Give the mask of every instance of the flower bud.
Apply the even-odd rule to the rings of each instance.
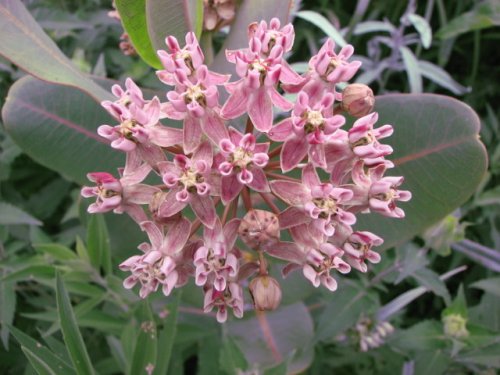
[[[275,310],[279,305],[281,301],[282,294],[280,286],[276,279],[266,275],[264,276],[259,276],[253,279],[249,284],[249,288],[254,304],[256,310]]]
[[[250,210],[242,219],[238,232],[242,241],[252,249],[256,249],[267,246],[279,241],[279,235],[280,233],[278,216],[271,212],[263,210]]]
[[[470,334],[466,328],[467,319],[462,316],[458,314],[450,314],[442,318],[444,325],[444,332],[447,336],[455,338],[461,338],[466,337]]]
[[[342,95],[342,109],[351,115],[355,117],[361,117],[366,115],[372,112],[375,103],[375,99],[372,90],[367,85],[361,84],[350,84],[343,90]]]

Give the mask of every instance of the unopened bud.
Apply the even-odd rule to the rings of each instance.
[[[270,245],[278,241],[280,232],[278,217],[274,213],[264,210],[252,209],[242,219],[238,232],[243,242],[251,248],[256,249]]]
[[[375,100],[372,90],[367,85],[354,83],[349,85],[343,90],[342,95],[342,109],[351,115],[355,117],[361,117],[366,115],[373,111]]]
[[[280,305],[282,294],[280,286],[276,279],[266,275],[267,276],[259,276],[253,279],[249,284],[249,288],[254,304],[256,310],[274,310]]]
[[[446,316],[442,318],[444,325],[444,334],[450,337],[457,338],[468,337],[469,333],[466,328],[467,319],[462,316],[458,314],[451,314]]]

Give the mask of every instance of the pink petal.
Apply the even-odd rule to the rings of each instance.
[[[223,229],[223,232],[226,239],[226,243],[228,247],[228,249],[232,249],[233,248],[237,238],[238,233],[238,229],[242,220],[235,218],[226,223]]]
[[[305,255],[295,243],[291,242],[276,242],[262,248],[268,254],[273,257],[284,260],[294,263],[302,263],[305,259]]]
[[[309,230],[308,231],[309,226],[305,224],[297,225],[289,228],[290,233],[294,242],[301,244],[307,247],[314,248],[318,248],[318,243],[324,239],[322,238],[317,238],[311,234]]]
[[[295,72],[285,60],[282,60],[281,65],[280,80],[283,84],[288,85],[298,85],[302,83],[304,79],[299,74]]]
[[[270,190],[267,179],[265,175],[265,174],[261,168],[253,168],[252,171],[253,177],[252,181],[248,182],[247,185],[248,186],[254,190],[260,192],[270,192]]]
[[[161,190],[157,188],[149,185],[140,184],[125,187],[123,195],[125,200],[129,203],[137,204],[141,205],[144,204],[149,204],[152,198],[155,193]]]
[[[318,275],[314,269],[313,268],[313,267],[308,264],[305,264],[303,268],[303,273],[305,277],[309,280],[310,280],[313,285],[313,286],[317,288],[320,284],[320,280]]]
[[[240,84],[238,87],[236,87],[229,97],[224,105],[221,110],[221,115],[222,117],[230,119],[238,117],[242,115],[246,112],[247,108],[248,98],[248,93],[244,91]]]
[[[199,144],[201,140],[202,131],[200,125],[199,120],[191,116],[187,116],[184,120],[183,137],[184,150],[186,153],[190,153],[194,151]]]
[[[190,234],[191,223],[185,218],[181,218],[181,219],[173,223],[168,232],[165,239],[164,251],[168,254],[175,254],[181,250],[184,246],[189,238]]]
[[[273,110],[271,101],[268,93],[266,87],[261,87],[255,92],[250,96],[248,106],[248,112],[249,116],[255,127],[259,131],[267,133],[272,128],[273,114]]]
[[[191,158],[191,161],[194,166],[199,161],[205,162],[208,167],[212,166],[213,157],[212,152],[212,148],[211,144],[207,141],[203,141],[194,152]]]
[[[196,215],[200,220],[203,224],[211,228],[214,226],[216,218],[216,213],[213,201],[209,196],[205,195],[206,196],[201,196],[197,194],[192,194],[190,202],[191,207]]]
[[[310,217],[302,210],[295,207],[290,207],[280,213],[279,218],[280,228],[285,229],[297,226],[310,221]]]
[[[292,119],[290,118],[286,118],[277,124],[269,131],[268,136],[271,140],[278,142],[282,142],[286,140],[291,134],[292,136]]]
[[[151,127],[148,131],[151,142],[161,147],[169,147],[174,145],[181,144],[183,140],[183,134],[181,129],[170,128],[159,125]]]
[[[224,204],[226,204],[233,200],[240,192],[242,190],[243,186],[238,180],[235,174],[227,176],[223,176],[221,180],[221,197]]]
[[[293,206],[300,206],[305,202],[310,199],[310,194],[307,188],[302,184],[297,182],[281,180],[275,180],[270,182],[270,186],[274,194],[275,194],[287,203]]]
[[[315,168],[314,168],[312,164],[309,164],[303,169],[302,174],[302,181],[306,187],[307,186],[310,190],[311,189],[320,185],[321,185],[321,182]]]
[[[275,106],[280,108],[285,111],[290,111],[293,107],[293,103],[288,100],[281,95],[274,87],[270,87],[269,89],[271,101]]]
[[[177,193],[182,189],[180,188],[170,190],[165,196],[164,200],[161,204],[159,209],[158,216],[161,217],[169,217],[179,212],[187,206],[187,202],[182,202],[178,201],[176,197]]]
[[[307,154],[308,146],[307,141],[305,137],[300,138],[296,137],[289,139],[285,142],[281,151],[281,167],[284,172],[290,171],[298,165]]]
[[[326,161],[324,145],[322,144],[314,144],[309,146],[309,157],[313,164],[316,166],[326,170],[327,166]]]
[[[215,144],[219,144],[221,140],[229,137],[228,133],[227,128],[222,118],[213,111],[209,112],[207,109],[207,116],[205,116],[201,122],[201,126],[203,131]]]
[[[159,228],[151,221],[147,221],[142,223],[141,224],[141,229],[147,232],[148,237],[151,243],[153,249],[157,250],[160,249],[163,243],[163,235]]]

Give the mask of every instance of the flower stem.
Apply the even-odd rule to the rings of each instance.
[[[270,195],[270,194],[259,192],[260,195],[265,202],[273,212],[274,213],[277,215],[281,214],[280,213],[280,209],[274,204]]]
[[[282,147],[282,145],[279,145],[279,146],[275,148],[270,152],[268,153],[269,159],[273,159],[272,158],[279,155],[281,151]]]
[[[249,211],[253,208],[249,190],[248,187],[245,186],[242,191],[242,192],[241,196],[246,210]]]
[[[264,170],[273,170],[280,169],[281,166],[280,161],[272,161],[274,162],[269,162],[264,168]]]
[[[277,179],[286,180],[294,182],[299,182],[300,184],[300,180],[287,176],[273,173],[271,172],[267,172],[266,170],[265,174],[269,177],[271,177]]]
[[[249,116],[246,123],[245,134],[249,133],[253,133],[254,127],[253,123],[250,118]]]

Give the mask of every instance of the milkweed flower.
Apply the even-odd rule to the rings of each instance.
[[[383,238],[363,227],[360,216],[370,214],[402,219],[405,211],[397,205],[410,199],[412,193],[402,189],[403,176],[385,176],[395,165],[388,159],[393,150],[389,144],[381,143],[395,131],[390,124],[377,126],[378,114],[373,111],[373,97],[368,88],[353,85],[340,92],[338,83],[351,80],[361,63],[351,59],[354,47],[347,45],[338,52],[330,38],[309,62],[309,69],[302,77],[285,61],[285,54],[292,50],[295,35],[292,24],[282,25],[278,19],[252,23],[248,28],[248,46],[226,52],[227,61],[235,65],[236,79],[231,80],[231,75],[212,72],[205,66],[204,55],[194,33],[187,33],[183,47],[172,35],[166,38],[166,50],[157,51],[163,68],[156,73],[159,80],[167,85],[166,101],[158,97],[148,98],[131,79],[111,88],[116,100],[102,102],[103,107],[119,124],[99,126],[98,133],[110,141],[111,147],[126,154],[126,164],[117,177],[107,172],[94,172],[87,175],[94,185],[83,187],[81,195],[95,199],[88,209],[92,214],[111,211],[130,215],[149,238],[137,248],[141,251],[120,263],[120,269],[130,274],[124,279],[124,288],[139,286],[139,297],[144,298],[160,289],[166,297],[192,279],[205,295],[199,305],[206,313],[214,311],[218,322],[241,317],[251,304],[244,304],[244,288],[248,288],[256,310],[275,310],[281,302],[281,287],[270,265],[277,260],[284,264],[281,272],[284,277],[296,269],[312,285],[334,292],[339,286],[338,279],[351,271],[368,272],[369,265],[379,263],[382,257],[376,248],[383,244]],[[207,26],[216,27],[225,21],[214,20],[213,6],[222,9],[231,2],[218,1],[208,4]],[[219,86],[224,86],[230,97],[220,102]],[[298,94],[291,100],[284,97],[281,90]],[[245,129],[239,126],[239,116],[247,116]],[[362,341],[362,348],[369,348],[374,337]],[[359,116],[352,124],[344,112]],[[280,120],[276,122],[274,106],[281,110]]]

